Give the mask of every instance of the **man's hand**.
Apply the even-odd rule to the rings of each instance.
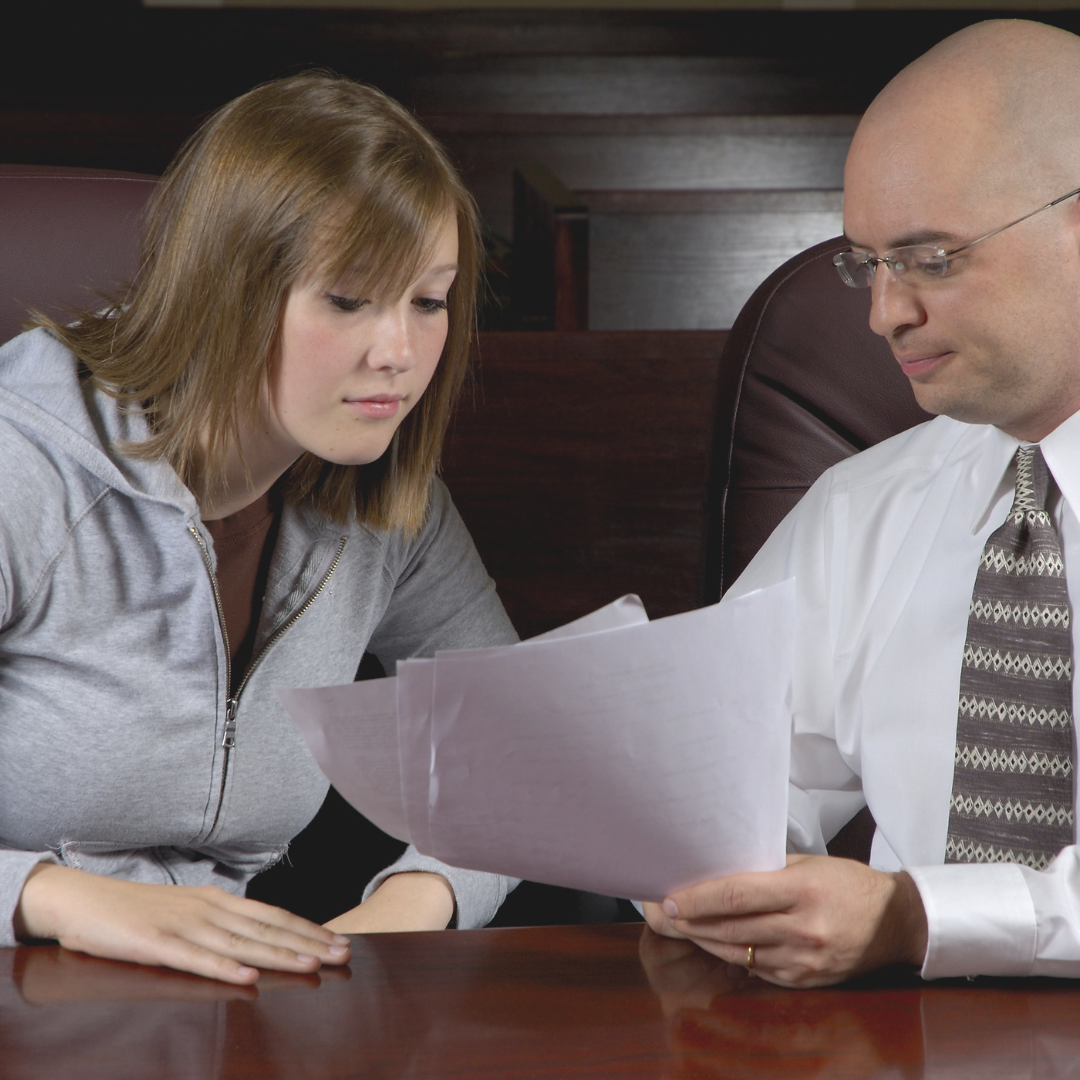
[[[421,872],[406,872],[392,875],[362,904],[324,924],[327,929],[341,933],[368,933],[435,930],[445,929],[454,915],[455,901],[453,892],[447,880],[439,874]]]
[[[646,918],[653,931],[671,937],[687,938],[727,962],[747,966],[749,945],[754,947],[754,973],[771,982],[796,988],[829,985],[890,964],[905,963],[921,966],[927,946],[927,923],[920,897],[912,879],[905,873],[881,873],[852,860],[819,856],[789,855],[786,868],[776,872],[739,874],[707,882],[675,893],[660,905],[644,904]]]
[[[351,955],[347,939],[278,908],[235,896],[217,888],[142,884],[109,878],[51,864],[39,864],[25,882],[15,919],[16,935],[21,939],[55,939],[68,949],[102,957],[173,968],[240,985],[256,982],[260,968],[309,974],[325,964],[345,964]]]

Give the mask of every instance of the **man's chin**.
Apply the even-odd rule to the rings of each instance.
[[[988,407],[987,403],[975,400],[971,397],[958,393],[955,387],[948,387],[939,382],[909,380],[917,404],[926,412],[933,415],[943,415],[967,424],[991,424],[996,422],[991,414],[995,411]]]

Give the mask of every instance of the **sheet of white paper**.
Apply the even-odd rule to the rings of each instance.
[[[452,864],[630,898],[658,900],[674,889],[734,871],[777,869],[784,865],[790,726],[790,693],[794,583],[787,582],[739,600],[611,632],[508,648],[437,655],[435,668],[430,795],[430,845],[419,849]]]
[[[429,803],[431,698],[433,670],[432,660],[407,660],[397,665],[405,677],[400,726],[398,720],[398,677],[392,677],[314,689],[277,689],[277,694],[296,725],[320,768],[347,801],[391,836],[412,843],[409,821],[414,823],[423,843],[429,843],[428,811]],[[639,597],[629,595],[531,641],[603,631],[648,621]]]
[[[413,842],[423,853],[431,850],[429,815],[429,794],[432,758],[431,732],[435,661],[431,659],[414,659],[399,662],[397,666],[397,716],[401,790],[405,816]]]
[[[277,689],[278,696],[294,721],[319,767],[344,798],[386,833],[408,842],[410,838],[402,803],[398,740],[396,680],[379,679],[317,689]]]
[[[636,594],[626,594],[615,601],[587,615],[562,626],[525,640],[522,644],[530,644],[538,642],[572,637],[599,632],[604,632],[626,626],[648,622],[648,617],[641,599]]]

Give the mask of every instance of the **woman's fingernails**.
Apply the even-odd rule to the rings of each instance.
[[[311,955],[298,953],[296,956],[298,962],[307,964],[310,963],[317,962],[317,958]]]
[[[339,934],[334,934],[333,939],[337,944],[348,945],[349,943],[349,938],[343,935]]]
[[[677,906],[674,901],[668,898],[663,901],[662,908],[666,916],[671,919],[678,918],[679,914]]]
[[[331,956],[338,957],[346,955],[349,951],[348,945],[332,945],[327,949]]]

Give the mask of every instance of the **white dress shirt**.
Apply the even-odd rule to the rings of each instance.
[[[727,595],[731,598],[790,577],[796,578],[797,612],[789,834],[792,850],[825,853],[825,843],[866,803],[877,823],[870,865],[882,870],[907,869],[919,889],[928,916],[929,944],[922,972],[925,978],[980,974],[1080,976],[1080,856],[1071,844],[1042,873],[1014,864],[943,864],[952,789],[961,661],[976,570],[987,538],[1003,521],[1013,501],[1015,439],[993,427],[967,425],[942,416],[843,462],[824,474],[775,532]],[[1062,495],[1050,507],[1060,532],[1072,611],[1080,591],[1080,412],[1041,441],[1044,457]]]

